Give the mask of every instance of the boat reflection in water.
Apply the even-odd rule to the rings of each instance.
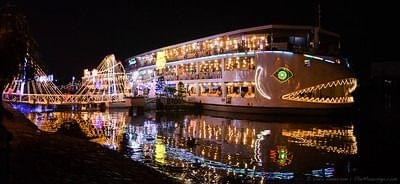
[[[271,180],[284,180],[297,178],[314,177],[328,178],[346,176],[347,167],[350,162],[357,154],[357,142],[351,122],[331,125],[331,123],[266,122],[215,117],[207,115],[178,114],[173,117],[162,116],[153,112],[147,113],[142,117],[130,117],[128,111],[113,112],[60,112],[30,113],[26,116],[31,120],[42,130],[54,133],[65,121],[76,120],[83,131],[91,141],[98,143],[127,155],[134,160],[142,162],[174,177],[193,183],[205,183],[237,181],[255,183],[262,183]]]

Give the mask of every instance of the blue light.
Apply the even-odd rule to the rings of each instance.
[[[266,172],[264,176],[267,178],[265,179],[272,180],[277,180],[275,179],[282,180],[289,180],[294,178],[294,173],[290,172],[286,173],[280,172]]]
[[[135,58],[130,59],[128,62],[130,67],[131,64],[132,65],[136,64],[136,62]]]
[[[304,56],[310,58],[320,60],[321,60],[322,62],[323,58],[311,55],[305,54],[304,55]]]
[[[303,54],[305,57],[314,59],[327,62],[330,63],[335,64],[336,62],[331,60],[325,59],[321,57],[311,55],[305,54]]]
[[[335,62],[330,60],[325,59],[324,61],[335,64]]]
[[[177,148],[172,147],[167,145],[166,150],[168,157],[172,157],[172,158],[191,163],[200,165],[204,167],[215,168],[215,169],[224,170],[235,173],[240,174],[252,173],[256,177],[264,177],[268,180],[289,180],[294,178],[294,173],[292,172],[271,172],[257,171],[253,169],[245,168],[238,168],[238,167],[227,164],[217,161],[210,160],[203,157],[197,156],[194,154],[190,152],[185,149]],[[271,132],[268,130],[263,133],[268,134]]]
[[[333,177],[334,169],[335,168],[330,167],[329,168],[325,168],[316,170],[312,170],[312,176],[317,177],[325,177],[330,178],[328,177]]]
[[[350,70],[351,67],[349,62],[347,60],[346,63],[347,68],[349,68]]]
[[[292,55],[293,53],[292,52],[284,51],[261,51],[256,53],[272,53],[283,54]]]
[[[28,104],[18,103],[16,104],[12,104],[12,107],[17,110],[18,110],[24,114],[35,112],[51,112],[55,110],[54,108],[46,106],[38,105],[33,106]]]

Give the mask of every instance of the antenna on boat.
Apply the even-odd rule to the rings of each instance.
[[[314,50],[317,51],[319,47],[319,34],[321,27],[321,9],[320,2],[318,2],[318,8],[317,12],[318,11],[316,23],[317,23],[316,27],[314,29],[314,39],[313,41],[314,45]]]
[[[321,27],[321,7],[319,2],[318,5],[318,18],[317,25],[320,29]]]

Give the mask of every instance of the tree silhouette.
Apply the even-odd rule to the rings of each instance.
[[[34,70],[35,68],[34,63],[38,62],[37,48],[37,44],[33,39],[30,32],[25,16],[18,12],[15,6],[13,6],[8,4],[0,9],[0,78],[0,88],[2,92],[5,86],[12,78],[16,74],[22,74],[19,76],[15,76],[25,80],[32,80],[34,77]]]
[[[23,79],[26,80],[34,78],[34,70],[33,61],[37,55],[35,51],[36,49],[36,44],[32,38],[24,16],[17,11],[15,7],[8,4],[0,9],[0,92],[3,93],[5,86],[12,78],[16,74],[20,71],[23,72]],[[9,167],[9,144],[12,134],[5,129],[2,122],[4,113],[2,105],[3,101],[3,96],[1,96],[0,101],[1,104],[0,109],[0,177],[0,183],[8,183]]]

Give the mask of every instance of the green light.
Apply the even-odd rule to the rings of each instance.
[[[286,79],[288,75],[286,71],[281,70],[281,71],[278,72],[278,78],[283,81],[284,80]]]
[[[278,68],[275,72],[273,76],[280,82],[283,83],[287,81],[292,77],[293,77],[293,73],[287,68],[283,67],[279,67],[281,68]]]

